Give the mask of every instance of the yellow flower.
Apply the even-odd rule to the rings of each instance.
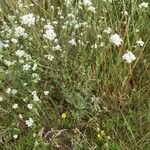
[[[102,140],[103,139],[105,134],[104,131],[100,131],[102,132],[97,133],[97,136],[98,140]]]
[[[100,141],[102,139],[102,135],[99,133],[98,132],[97,137]]]
[[[67,116],[67,115],[64,111],[64,114],[63,112],[61,116],[64,120]]]

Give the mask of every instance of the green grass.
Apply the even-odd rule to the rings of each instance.
[[[89,150],[150,150],[150,55],[149,46],[150,24],[150,13],[149,8],[139,8],[140,0],[112,0],[112,3],[101,0],[93,0],[91,5],[95,7],[96,13],[92,12],[85,5],[79,5],[79,0],[73,0],[69,6],[65,5],[64,0],[46,0],[36,1],[27,0],[21,1],[26,5],[33,4],[33,6],[28,7],[18,7],[17,0],[0,0],[0,40],[5,44],[9,43],[7,48],[6,44],[0,51],[0,95],[3,99],[0,103],[0,149],[5,150]],[[58,42],[43,39],[44,26],[49,22],[53,25],[57,36]],[[34,26],[22,25],[20,17],[33,12],[36,18],[36,22]],[[129,64],[122,59],[123,54],[128,50],[132,51],[136,57],[136,60]],[[16,38],[14,30],[15,26],[22,26],[28,35],[28,38],[20,37]],[[14,52],[21,49],[31,56],[31,59],[27,60],[23,57],[24,62],[22,64]],[[109,40],[110,36],[115,33],[119,34],[123,41],[121,45],[117,47]],[[75,28],[76,23],[67,14],[73,14],[77,22],[84,23],[80,28]],[[28,118],[32,118],[35,122],[30,129],[25,122]],[[8,88],[19,90],[16,94],[6,94]],[[27,63],[31,64],[31,68],[27,71],[22,70],[22,66]],[[34,102],[32,91],[36,91],[40,101]],[[36,82],[33,81],[32,73],[36,73],[41,79]],[[102,32],[109,27],[113,30],[110,35]],[[78,45],[74,46],[68,43],[73,37]],[[46,59],[44,56],[50,54],[55,58],[51,61]],[[141,40],[145,42],[143,47],[137,45],[136,41]],[[54,51],[52,47],[60,45],[62,50]],[[5,61],[16,61],[14,65],[8,65]],[[32,71],[32,65],[37,63],[37,69]],[[14,38],[18,40],[17,45],[10,40]],[[17,102],[18,108],[13,110],[12,106]],[[33,104],[31,111],[26,104]],[[44,91],[49,91],[49,95],[44,95]],[[58,13],[58,9],[62,12],[60,16]],[[129,15],[123,15],[126,10]],[[52,22],[57,20],[57,25]],[[61,117],[64,112],[66,117]],[[19,135],[16,139],[12,136]],[[14,15],[14,19],[9,17]],[[22,85],[27,82],[27,86]],[[46,19],[43,22],[41,18]],[[19,117],[21,113],[23,118]]]

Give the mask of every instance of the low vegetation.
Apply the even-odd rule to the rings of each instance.
[[[109,150],[150,150],[150,53],[149,49],[150,21],[150,14],[148,1],[134,0],[66,0],[0,0],[0,149],[3,150]]]

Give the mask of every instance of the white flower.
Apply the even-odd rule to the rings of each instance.
[[[69,0],[65,0],[65,3],[67,6],[70,5],[71,1]]]
[[[113,34],[115,35],[111,35],[110,40],[110,41],[116,45],[116,46],[120,46],[123,41],[118,34]]]
[[[1,50],[4,46],[4,43],[0,40],[0,48]]]
[[[52,23],[55,25],[59,24],[58,23],[58,21],[53,21]]]
[[[46,29],[46,30],[44,34],[43,33],[44,38],[45,38],[51,41],[55,39],[56,35],[56,33],[54,31],[54,27],[52,25],[48,24],[43,27]]]
[[[27,118],[29,119],[25,121],[25,122],[28,127],[32,127],[34,123],[34,122],[32,118]]]
[[[19,91],[16,89],[12,89],[11,93],[12,91],[12,94],[15,94]]]
[[[132,63],[132,60],[133,62],[136,58],[134,54],[132,52],[128,51],[122,56],[123,60],[124,60],[128,63]]]
[[[141,40],[139,40],[135,43],[138,45],[142,47],[144,46],[144,42]]]
[[[18,40],[13,38],[12,37],[11,42],[12,42],[16,44],[17,42],[18,44]]]
[[[10,41],[8,40],[4,40],[5,43],[10,43]]]
[[[4,62],[7,66],[11,66],[15,64],[17,62],[14,61],[10,62],[12,61],[4,60]]]
[[[35,16],[32,14],[28,14],[20,17],[21,19],[21,24],[28,25],[29,27],[33,25],[35,25]]]
[[[36,73],[32,73],[32,77],[35,78],[39,78],[39,75]]]
[[[10,46],[8,44],[4,44],[4,47],[7,48]]]
[[[22,0],[18,0],[18,3],[17,4],[19,8],[21,8],[25,5],[22,3]]]
[[[113,30],[109,27],[102,32],[110,34],[112,31]]]
[[[59,40],[56,38],[54,40],[55,43],[58,43]]]
[[[77,29],[80,27],[80,24],[75,24],[74,28]]]
[[[21,114],[18,115],[19,119],[23,119],[23,115]]]
[[[44,91],[44,95],[48,95],[49,93],[49,91]]]
[[[46,23],[48,24],[44,25],[44,29],[49,30],[54,30],[54,28],[50,23]]]
[[[39,97],[38,97],[36,93],[34,96],[33,94],[33,100],[36,102],[40,101]]]
[[[37,102],[41,100],[39,98],[36,91],[34,91],[31,93],[33,96],[33,101]]]
[[[33,104],[27,104],[27,106],[30,110],[31,109],[33,108]]]
[[[27,33],[26,35],[25,30],[23,27],[19,26],[14,28],[15,32],[15,36],[18,37],[22,36],[27,37]]]
[[[98,34],[97,37],[97,38],[102,39],[102,35]]]
[[[106,44],[103,42],[102,42],[100,43],[100,47],[102,47]]]
[[[24,62],[24,60],[23,59],[19,59],[19,63],[23,64]]]
[[[34,63],[33,67],[32,68],[32,69],[34,72],[37,68],[37,63]]]
[[[75,39],[71,39],[69,42],[69,44],[74,45],[72,46],[76,46],[77,45]]]
[[[33,137],[36,137],[38,135],[35,133],[33,133]]]
[[[62,46],[58,45],[56,46],[52,49],[57,50],[61,51],[61,47]]]
[[[43,33],[43,36],[51,41],[55,39],[56,35],[54,31],[55,30],[47,30],[46,30],[44,35]]]
[[[139,7],[140,8],[148,8],[148,2],[144,2],[140,4]]]
[[[23,86],[27,86],[28,84],[27,83],[23,83]]]
[[[128,16],[128,12],[126,10],[124,13],[125,16]]]
[[[16,102],[12,107],[13,109],[17,109],[18,108],[18,104]]]
[[[7,88],[6,92],[7,94],[11,94],[11,90],[12,92],[11,88]]]
[[[91,6],[92,4],[91,0],[83,0],[83,4],[86,6]]]
[[[25,53],[24,56],[25,57],[27,61],[32,59],[32,57],[28,54]]]
[[[134,29],[136,30],[134,31],[138,33],[140,30],[138,29]]]
[[[41,79],[38,74],[34,73],[33,72],[32,77],[35,79],[33,81],[37,83],[40,79],[41,81]]]
[[[95,7],[91,6],[90,7],[89,5],[88,10],[94,13],[96,13]]]
[[[91,46],[91,48],[95,48],[95,50],[98,46],[96,43],[95,44]]]
[[[24,66],[23,64],[23,69],[24,71],[28,71],[31,67],[31,65],[29,64],[25,64]]]
[[[34,91],[31,93],[33,96],[37,94],[37,93],[38,92]]]
[[[3,101],[3,97],[1,95],[0,98],[0,102]]]
[[[18,137],[18,135],[16,134],[12,136],[14,137],[13,138],[17,139]]]
[[[44,55],[48,60],[52,61],[54,58],[54,56],[50,54],[48,55]]]
[[[15,52],[16,56],[18,56],[20,58],[24,56],[25,52],[24,50],[18,50]]]

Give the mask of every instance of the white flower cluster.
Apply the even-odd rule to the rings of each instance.
[[[65,0],[65,3],[68,7],[71,3],[71,0]]]
[[[73,45],[71,46],[76,46],[77,44],[75,40],[76,39],[71,39],[69,42],[69,44]]]
[[[37,65],[36,61],[33,65],[32,70],[35,71],[36,70],[38,65]]]
[[[28,63],[26,64],[24,64],[23,67],[23,71],[28,71],[31,67],[32,66]]]
[[[1,95],[0,98],[0,102],[3,101],[3,97]]]
[[[18,26],[14,28],[15,33],[15,37],[19,37],[24,36],[22,37],[27,37],[27,33],[25,33],[25,29],[23,27],[19,26]]]
[[[12,38],[11,41],[12,42],[15,44],[18,43],[18,40],[14,38]]]
[[[74,15],[75,14],[69,13],[67,16],[67,21],[65,21],[63,26],[62,27],[63,29],[67,29],[68,27],[69,26],[73,26],[76,28],[79,28],[79,25],[79,24]],[[78,27],[76,27],[74,26],[78,26]]]
[[[86,6],[91,6],[92,4],[91,0],[83,0],[83,4]]]
[[[0,48],[1,50],[4,46],[4,43],[0,40]]]
[[[19,91],[16,89],[7,88],[6,93],[8,94],[12,94],[14,95]]]
[[[83,0],[83,5],[87,7],[88,10],[94,13],[96,13],[95,7],[92,6],[92,4],[91,0]]]
[[[109,27],[102,32],[109,34],[112,32],[112,29]]]
[[[48,60],[52,61],[54,58],[55,57],[51,54],[47,54],[49,55],[44,55]]]
[[[120,46],[123,41],[118,34],[113,34],[115,35],[111,35],[110,40],[110,42],[114,43],[116,46]]]
[[[18,104],[16,102],[12,107],[13,109],[17,109],[18,108]]]
[[[44,38],[45,38],[51,41],[55,39],[56,35],[55,30],[54,32],[54,27],[52,25],[51,26],[49,22],[48,24],[44,26],[45,31],[46,30],[44,34],[43,33]]]
[[[16,38],[17,37],[24,36],[25,32],[25,29],[23,28],[24,27],[18,26],[14,28]]]
[[[18,56],[20,58],[24,56],[25,55],[25,51],[23,50],[18,50],[15,52],[16,56]]]
[[[22,37],[20,36],[27,38],[28,34],[27,36],[27,33],[25,33],[25,28],[24,28],[20,26],[14,28],[15,32],[15,37]],[[16,42],[16,41],[15,40],[15,42]]]
[[[139,6],[139,8],[148,8],[148,2],[142,2]]]
[[[27,14],[25,15],[20,17],[21,21],[21,24],[26,25],[29,27],[33,26],[34,24],[35,26],[35,16],[32,14]]]
[[[32,118],[28,118],[28,120],[25,120],[25,122],[27,126],[28,127],[32,127],[34,123],[34,120]]]
[[[128,63],[132,63],[132,60],[133,62],[136,58],[134,54],[132,52],[128,51],[123,55],[123,59]]]
[[[16,61],[15,60],[11,61],[5,59],[4,62],[8,67],[11,66],[15,65]]]
[[[37,82],[41,80],[41,79],[37,73],[33,73],[32,75],[33,79],[33,82],[37,83]]]
[[[139,40],[135,43],[138,45],[142,47],[144,46],[144,42],[141,40]]]
[[[17,50],[16,49],[15,54],[19,59],[18,62],[22,64],[23,64],[22,67],[23,71],[29,71],[27,70],[32,69],[32,71],[35,71],[37,69],[37,65],[36,61],[32,59],[32,57],[23,50]],[[34,80],[32,80],[36,82],[41,79],[34,73],[33,75],[32,73],[32,78],[33,76]],[[26,59],[27,62],[25,62]],[[7,64],[8,66],[8,61]]]
[[[28,109],[32,110],[31,109],[33,108],[33,104],[27,104]]]
[[[44,91],[44,95],[46,95],[46,97],[49,93],[49,91]]]
[[[18,137],[18,135],[16,134],[12,136],[14,137],[12,138],[17,139]]]
[[[40,98],[38,96],[36,91],[34,91],[32,92],[33,100],[33,101],[38,102],[40,101]]]
[[[58,51],[62,51],[62,49],[60,45],[57,45],[52,48],[55,52],[55,50]]]

